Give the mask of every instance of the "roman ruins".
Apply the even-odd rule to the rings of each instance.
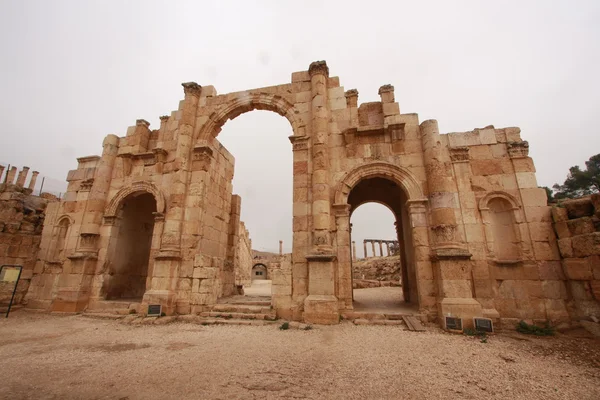
[[[273,272],[272,307],[280,318],[324,324],[338,324],[341,314],[353,311],[353,287],[350,218],[355,209],[368,201],[383,204],[393,211],[398,239],[404,302],[421,318],[443,323],[443,316],[464,317],[465,327],[472,326],[472,316],[490,317],[497,323],[522,319],[568,322],[583,315],[600,317],[600,233],[596,222],[600,212],[597,195],[583,213],[566,214],[559,208],[552,214],[543,188],[538,188],[528,143],[521,138],[519,128],[486,126],[469,131],[442,134],[435,119],[420,122],[417,114],[400,112],[392,84],[379,87],[380,101],[359,104],[357,89],[345,90],[324,61],[312,62],[307,70],[292,73],[291,83],[219,95],[214,87],[184,82],[184,97],[176,111],[161,117],[159,129],[151,130],[148,122],[139,118],[123,137],[110,134],[103,141],[101,155],[78,158],[78,167],[67,174],[68,190],[62,201],[48,202],[37,260],[28,277],[27,307],[75,313],[104,306],[109,302],[124,298],[139,303],[141,313],[151,304],[160,304],[166,314],[196,314],[210,310],[219,300],[236,293],[250,278],[249,237],[239,220],[241,199],[232,193],[234,158],[217,140],[224,123],[250,110],[272,110],[288,120],[294,133],[290,138],[293,161],[293,254],[284,256]]]

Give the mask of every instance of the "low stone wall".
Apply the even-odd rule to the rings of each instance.
[[[15,265],[21,265],[23,268],[13,304],[20,304],[28,290],[37,258],[47,203],[51,200],[54,196],[40,197],[31,195],[31,190],[18,185],[8,184],[0,184],[0,265],[10,264]],[[14,286],[13,282],[0,282],[0,304],[7,304],[10,300]]]
[[[374,257],[353,261],[352,265],[353,271],[353,277],[355,281],[360,280],[387,281],[395,282],[399,283],[401,280],[401,273],[400,256],[389,256],[387,257]]]
[[[582,198],[564,201],[552,208],[553,225],[558,237],[559,250],[562,258],[562,265],[568,284],[571,297],[570,311],[572,319],[580,319],[594,316],[600,319],[600,193]]]

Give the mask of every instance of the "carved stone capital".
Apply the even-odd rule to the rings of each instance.
[[[83,180],[80,185],[80,190],[83,191],[90,191],[92,187],[94,182],[94,178],[90,178],[90,179]]]
[[[161,121],[161,123],[163,122],[167,122],[170,117],[169,115],[164,115],[159,117]]]
[[[203,146],[198,146],[193,149],[192,161],[193,165],[193,170],[197,170],[208,171],[212,160],[213,150],[209,146],[201,145]]]
[[[436,243],[439,244],[451,243],[455,242],[456,230],[457,226],[450,224],[440,224],[435,226],[431,227],[431,231],[432,230],[436,239]]]
[[[160,212],[153,212],[154,220],[156,222],[162,222],[165,220],[165,216],[164,213]]]
[[[187,83],[182,83],[184,90],[185,95],[200,96],[202,87],[195,82],[185,82]]]
[[[359,92],[358,91],[357,89],[350,89],[346,91],[344,95],[345,95],[346,98],[353,97],[358,97]]]
[[[333,204],[332,207],[334,211],[334,215],[337,217],[345,217],[349,216],[350,212],[350,205],[348,204]]]
[[[136,122],[136,126],[143,126],[147,128],[150,126],[150,123],[147,121],[143,119],[137,119]]]
[[[458,147],[450,148],[450,157],[452,162],[468,162],[469,160],[469,147],[465,146],[463,147]]]
[[[528,157],[529,149],[529,143],[526,141],[519,142],[507,142],[507,148],[510,158],[519,158]]]
[[[167,157],[168,153],[165,149],[161,148],[156,148],[152,150],[155,155],[156,161],[159,162],[165,162]]]
[[[306,136],[289,136],[289,139],[292,144],[293,148],[293,151],[303,150],[307,150],[308,148],[308,137]]]
[[[394,86],[390,84],[385,84],[380,87],[378,93],[380,95],[383,93],[390,92],[394,92]]]
[[[114,226],[118,219],[119,218],[115,215],[105,215],[103,218],[103,223],[106,225]]]
[[[308,71],[311,78],[315,75],[320,74],[324,75],[325,77],[329,77],[329,70],[325,60],[321,60],[323,61],[316,61],[311,63]]]

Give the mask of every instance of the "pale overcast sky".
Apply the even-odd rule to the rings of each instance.
[[[222,93],[289,82],[292,71],[306,70],[311,61],[326,59],[332,76],[339,76],[344,89],[358,88],[360,102],[377,101],[379,86],[392,83],[402,112],[418,113],[421,121],[435,117],[443,133],[469,130],[491,124],[497,127],[520,126],[536,165],[540,186],[563,181],[570,166],[580,164],[600,151],[600,137],[595,118],[600,106],[600,1],[451,1],[367,1],[170,1],[1,1],[0,21],[0,120],[2,124],[0,162],[31,167],[50,177],[64,181],[67,171],[76,167],[76,157],[100,153],[103,136],[112,133],[122,136],[138,117],[149,120],[155,130],[159,125],[159,116],[172,112],[184,96],[180,82],[195,81],[202,85],[213,85]],[[291,250],[291,163],[290,126],[284,118],[269,112],[252,112],[227,123],[219,137],[237,159],[234,190],[243,196],[243,214],[257,249],[276,251],[279,238],[285,241],[287,251]],[[353,217],[355,240],[360,244],[364,237],[392,238],[394,233],[387,208],[365,205]]]

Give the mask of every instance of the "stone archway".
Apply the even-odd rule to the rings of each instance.
[[[304,136],[304,124],[295,117],[297,112],[294,108],[294,105],[279,95],[262,92],[253,93],[249,92],[241,92],[232,100],[220,107],[209,115],[207,120],[196,135],[197,141],[206,141],[218,135],[222,127],[227,121],[235,118],[244,113],[254,110],[265,110],[274,112],[286,118],[290,123],[295,136]]]
[[[251,275],[252,280],[267,280],[269,279],[268,268],[265,264],[261,263],[255,263],[252,268],[252,277]]]
[[[346,309],[352,309],[352,276],[350,240],[350,216],[358,206],[367,202],[376,202],[386,205],[396,216],[396,227],[399,239],[405,238],[404,251],[401,255],[402,264],[407,267],[402,270],[404,288],[411,291],[405,295],[412,303],[420,305],[420,289],[421,283],[418,277],[423,275],[421,271],[432,277],[431,263],[429,261],[429,250],[428,227],[426,215],[426,206],[427,200],[417,179],[407,170],[399,166],[383,162],[376,162],[359,166],[346,174],[337,185],[334,196],[335,202],[337,252],[338,256],[338,298]],[[364,185],[374,186],[368,190],[361,190]],[[393,189],[398,192],[389,192]]]

